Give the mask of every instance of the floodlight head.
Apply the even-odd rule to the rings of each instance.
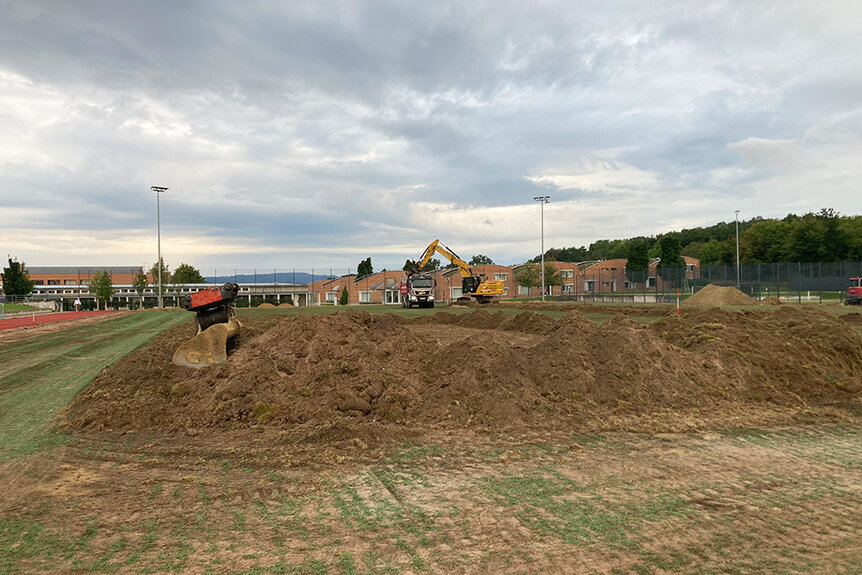
[[[545,203],[549,203],[550,197],[551,196],[536,196],[533,198],[535,201],[539,201]]]
[[[151,190],[152,190],[158,193],[167,191],[169,189],[168,187],[152,186],[151,185]]]

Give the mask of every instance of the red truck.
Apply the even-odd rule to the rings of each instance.
[[[860,305],[862,302],[862,277],[856,276],[858,277],[850,278],[850,285],[848,288],[845,301],[845,305]]]

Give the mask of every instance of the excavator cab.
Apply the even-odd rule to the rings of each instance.
[[[475,293],[477,288],[481,283],[481,279],[477,276],[468,276],[462,278],[462,294],[465,295]]]

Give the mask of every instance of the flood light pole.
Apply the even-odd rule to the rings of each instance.
[[[157,201],[157,235],[158,257],[156,267],[157,265],[158,283],[158,307],[163,308],[162,285],[162,276],[161,272],[162,268],[162,262],[160,248],[160,194],[168,190],[170,188],[157,186],[151,186],[151,190],[156,191]]]
[[[543,303],[545,300],[545,281],[544,258],[544,232],[543,217],[544,205],[550,201],[550,196],[535,196],[533,200],[540,202],[541,210],[541,270],[540,270],[542,281],[542,292],[541,296]]]
[[[736,222],[736,256],[737,278],[737,289],[741,289],[740,270],[740,262],[739,239],[739,217],[740,210],[735,210]]]

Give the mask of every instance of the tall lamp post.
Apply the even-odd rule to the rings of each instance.
[[[735,210],[736,222],[736,256],[737,278],[737,289],[741,289],[740,270],[740,261],[739,238],[739,216],[740,210]]]
[[[158,285],[158,307],[163,309],[162,282],[162,262],[160,248],[160,194],[168,190],[170,188],[157,186],[151,186],[151,190],[156,191],[157,201],[157,235],[158,257],[156,267],[157,265]]]
[[[541,270],[540,270],[542,281],[542,293],[541,297],[543,302],[545,301],[545,281],[544,258],[544,232],[543,217],[544,205],[550,201],[550,196],[535,196],[533,200],[540,202],[541,210]]]

